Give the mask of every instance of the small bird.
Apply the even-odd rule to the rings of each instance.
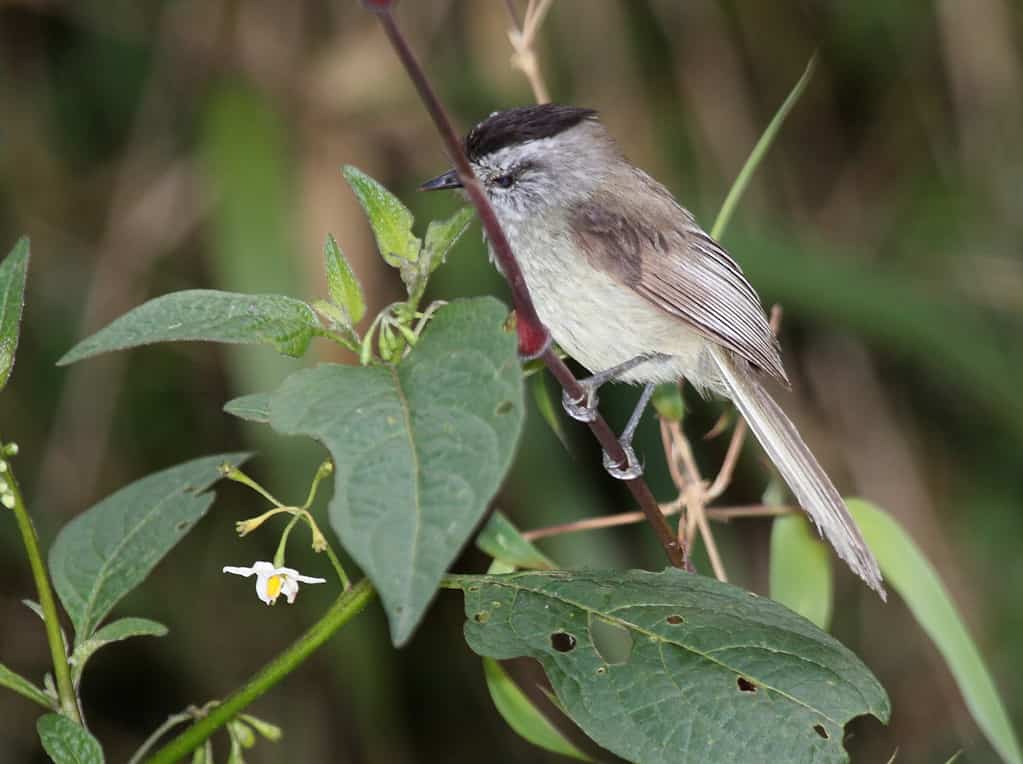
[[[463,148],[492,205],[516,257],[537,312],[559,346],[593,374],[581,382],[586,395],[576,401],[565,395],[563,403],[568,414],[584,422],[594,419],[598,388],[609,380],[646,385],[620,439],[628,461],[621,465],[603,457],[608,472],[619,479],[634,479],[643,472],[630,444],[656,384],[686,379],[703,394],[712,393],[731,399],[805,511],[851,569],[884,598],[880,569],[839,494],[790,421],[761,384],[762,377],[789,386],[777,343],[757,294],[738,265],[661,184],[629,162],[592,109],[548,104],[497,111],[468,131]],[[462,186],[453,169],[421,185],[422,190],[456,189]]]

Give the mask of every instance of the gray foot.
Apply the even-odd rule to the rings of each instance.
[[[582,399],[573,399],[567,391],[563,391],[562,400],[563,408],[570,417],[581,422],[591,422],[595,420],[599,401],[595,387],[588,384],[584,381],[580,383],[584,391]]]
[[[631,480],[640,477],[643,473],[643,468],[630,444],[621,444],[626,456],[626,464],[615,463],[605,451],[603,454],[603,465],[607,472],[613,477],[620,480]]]

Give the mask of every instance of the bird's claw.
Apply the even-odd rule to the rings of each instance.
[[[632,480],[640,477],[643,473],[643,467],[640,463],[634,450],[629,444],[622,443],[621,446],[626,458],[624,464],[613,461],[606,451],[603,454],[603,465],[607,472],[613,477],[620,480]]]
[[[597,405],[599,401],[595,388],[583,384],[584,396],[579,399],[572,398],[567,390],[563,391],[562,400],[563,408],[570,417],[581,422],[591,422],[595,420],[597,415]]]

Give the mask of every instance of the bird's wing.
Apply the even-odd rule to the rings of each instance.
[[[645,192],[625,198],[602,190],[572,210],[570,228],[592,265],[612,273],[655,306],[679,318],[703,336],[737,354],[759,370],[788,385],[777,344],[758,297],[739,266],[656,181],[637,171]]]

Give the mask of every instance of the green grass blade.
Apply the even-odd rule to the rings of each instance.
[[[592,761],[589,757],[565,738],[530,700],[514,682],[497,661],[490,658],[482,658],[488,689],[497,710],[513,730],[530,743],[546,750],[583,761]]]
[[[944,659],[966,701],[967,707],[979,727],[1003,760],[1011,764],[1023,764],[1023,754],[995,684],[937,572],[894,518],[868,502],[848,499],[847,504],[867,543],[878,559],[881,569],[891,588],[901,596],[920,625],[931,639]]]
[[[710,233],[713,238],[719,239],[726,228],[735,210],[753,175],[772,144],[785,120],[803,94],[811,79],[816,66],[816,53],[809,61],[803,74],[772,119],[756,144],[728,193],[718,214]]]

